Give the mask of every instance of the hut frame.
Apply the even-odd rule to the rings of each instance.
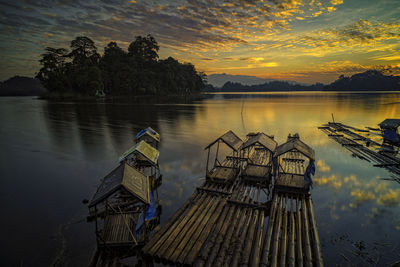
[[[205,149],[209,151],[207,152],[206,175],[207,178],[211,178],[212,171],[209,170],[210,152],[212,147],[216,144],[217,146],[214,163],[211,170],[215,170],[217,168],[233,169],[235,170],[239,168],[239,164],[241,160],[241,148],[243,141],[234,133],[230,130],[209,144]],[[223,143],[232,150],[232,156],[227,156],[225,160],[232,161],[232,166],[224,166],[224,162],[221,163],[218,158],[219,152],[220,143]]]

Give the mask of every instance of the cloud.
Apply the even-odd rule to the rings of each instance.
[[[317,160],[316,164],[317,162],[318,171],[325,172],[329,172],[330,170],[330,166],[325,163],[325,161],[320,159],[321,160]]]

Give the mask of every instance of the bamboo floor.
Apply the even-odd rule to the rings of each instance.
[[[311,197],[309,193],[282,190],[275,192],[272,180],[269,185],[249,182],[243,179],[240,170],[233,180],[228,183],[224,183],[207,180],[202,186],[197,188],[195,192],[142,249],[143,254],[149,262],[155,261],[168,265],[205,266],[275,266],[279,265],[300,266],[323,266],[321,250]],[[250,162],[265,163],[265,156],[259,153],[251,152],[244,156],[251,158]],[[296,170],[301,170],[303,164],[301,160],[293,160],[291,163]],[[241,170],[247,166],[242,166]]]
[[[367,143],[378,146],[381,145],[375,142],[368,138],[362,136],[350,130],[351,128],[356,129],[349,126],[343,126],[342,124],[329,122],[329,123],[318,128],[326,134],[332,139],[343,146],[348,150],[354,155],[369,162],[376,167],[381,167],[385,168],[393,174],[392,179],[400,183],[400,158],[376,152],[370,147],[365,145]]]

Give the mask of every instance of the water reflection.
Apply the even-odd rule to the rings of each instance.
[[[160,133],[163,141],[160,147],[160,167],[163,174],[163,184],[158,191],[163,211],[161,218],[162,225],[193,192],[195,186],[200,185],[205,174],[206,155],[204,148],[212,139],[231,129],[242,138],[249,132],[265,132],[274,136],[278,143],[285,142],[288,133],[298,132],[304,141],[316,150],[317,172],[312,193],[321,242],[326,265],[347,264],[339,254],[341,247],[331,239],[345,234],[355,241],[363,240],[367,244],[383,240],[389,244],[400,245],[400,184],[379,179],[390,177],[385,169],[374,168],[367,162],[357,159],[316,128],[331,119],[332,112],[336,120],[345,122],[356,127],[375,126],[385,118],[399,117],[400,111],[400,94],[272,93],[268,94],[231,95],[207,95],[204,99],[167,103],[160,101],[131,101],[64,103],[33,100],[29,98],[1,99],[0,112],[1,123],[0,140],[2,147],[0,154],[3,177],[1,181],[1,206],[5,218],[10,218],[8,222],[2,222],[2,235],[9,243],[3,244],[2,251],[11,251],[3,257],[6,266],[21,264],[21,258],[27,266],[50,265],[54,255],[60,255],[62,240],[58,234],[60,226],[71,223],[62,234],[67,242],[61,258],[69,265],[85,265],[89,260],[94,244],[92,228],[84,222],[78,223],[86,215],[87,209],[80,201],[92,195],[100,178],[116,165],[120,155],[133,144],[134,134],[143,128],[150,126]],[[384,258],[387,265],[397,259],[392,254]]]

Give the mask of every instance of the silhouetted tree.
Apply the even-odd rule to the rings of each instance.
[[[189,63],[182,64],[171,57],[165,60],[158,60],[158,53],[159,47],[156,41],[150,34],[145,37],[137,36],[129,46],[127,52],[120,48],[116,42],[110,42],[104,49],[104,55],[100,56],[94,43],[90,38],[82,36],[75,38],[71,43],[71,53],[64,49],[47,48],[40,62],[42,67],[37,76],[47,89],[55,91],[73,91],[80,94],[93,95],[96,91],[104,88],[108,94],[120,95],[129,94],[137,95],[188,94],[200,92],[204,87],[205,74],[197,72],[194,66]]]

